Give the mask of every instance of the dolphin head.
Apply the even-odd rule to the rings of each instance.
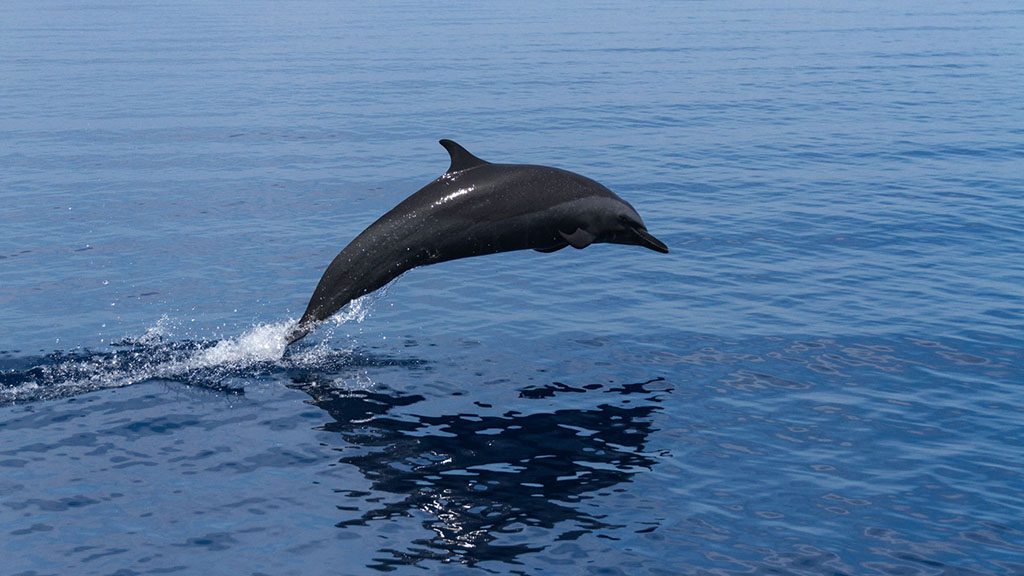
[[[591,238],[593,242],[598,242],[642,246],[661,253],[669,253],[668,247],[648,231],[641,217],[631,205],[605,188],[605,194],[598,198],[593,198],[589,204],[587,223],[577,234],[581,234],[584,230]],[[572,239],[566,238],[573,246]]]
[[[648,232],[646,227],[639,217],[626,214],[619,214],[617,225],[613,227],[610,233],[606,232],[604,241],[612,243],[642,246],[661,253],[668,253],[669,249],[664,243]]]
[[[602,218],[602,229],[598,235],[599,241],[611,243],[642,246],[661,253],[668,253],[669,249],[664,243],[648,232],[646,226],[639,215],[628,203],[622,202],[620,209]]]
[[[669,249],[664,243],[649,233],[641,217],[631,205],[605,186],[589,178],[567,171],[545,168],[563,178],[564,188],[573,200],[564,204],[563,220],[559,226],[562,239],[569,245],[579,250],[595,242],[642,246],[660,253],[668,253]]]

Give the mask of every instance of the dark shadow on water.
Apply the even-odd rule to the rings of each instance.
[[[313,404],[327,411],[335,421],[323,427],[358,448],[359,453],[339,459],[358,468],[371,484],[373,492],[342,491],[354,506],[338,506],[354,516],[339,521],[338,528],[357,529],[398,519],[419,518],[421,526],[434,535],[407,540],[404,549],[381,547],[371,568],[385,571],[426,561],[457,562],[472,566],[489,561],[515,564],[521,555],[542,550],[544,545],[623,527],[607,521],[607,516],[580,504],[605,492],[616,492],[638,472],[649,470],[656,462],[644,452],[650,434],[655,430],[650,419],[668,388],[661,379],[615,387],[596,384],[580,387],[557,384],[522,389],[516,406],[489,414],[418,415],[415,411],[425,396],[381,390],[321,390],[302,383],[295,386],[311,394]],[[573,407],[552,409],[551,397],[564,394],[590,395],[555,404]],[[397,496],[381,498],[378,491]]]

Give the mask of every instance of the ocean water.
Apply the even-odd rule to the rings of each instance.
[[[439,4],[422,2],[72,3],[13,1],[0,4],[0,567],[2,575],[269,574],[1024,574],[1024,82],[1024,8],[1014,2],[757,3],[749,2]],[[554,165],[593,177],[631,201],[671,254],[609,244],[551,254],[509,253],[412,270],[380,293],[359,301],[285,355],[281,338],[333,256],[376,217],[444,171],[449,162],[437,139],[453,138],[486,160]]]

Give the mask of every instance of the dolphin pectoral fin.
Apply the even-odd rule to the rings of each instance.
[[[639,241],[639,245],[661,253],[669,253],[669,249],[665,244],[649,233],[646,229],[637,227],[632,229],[633,232]]]
[[[568,234],[559,230],[559,233],[564,240],[570,245],[577,249],[583,249],[593,243],[596,238],[593,234],[582,228],[578,228],[573,233]]]
[[[535,251],[542,253],[552,253],[562,249],[568,246],[569,244],[565,242],[561,242],[549,246],[534,248]]]

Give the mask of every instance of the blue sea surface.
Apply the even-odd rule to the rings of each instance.
[[[706,2],[329,3],[316,1],[75,3],[10,1],[0,4],[0,570],[3,576],[187,574],[466,574],[909,575],[1024,574],[1024,8],[1010,1],[806,3]],[[436,140],[451,137],[487,161],[554,165],[592,177],[632,203],[671,254],[606,244],[548,254],[515,252],[415,269],[377,294],[356,302],[285,355],[282,339],[334,255],[378,216],[444,171],[449,159]]]

